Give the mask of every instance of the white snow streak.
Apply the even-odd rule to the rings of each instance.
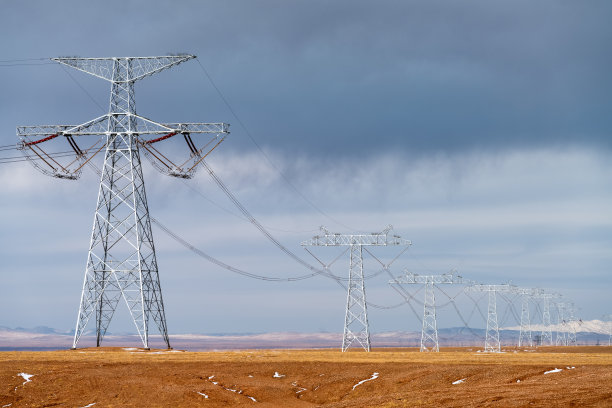
[[[85,406],[81,407],[82,408],[88,408],[93,406],[97,403],[93,403],[89,404]]]
[[[556,369],[544,372],[544,374],[547,374],[561,372],[562,370],[563,369],[554,368]]]
[[[380,373],[377,372],[373,373],[372,377],[369,378],[361,381],[354,385],[352,389],[353,390],[358,386],[368,381],[370,381],[378,378],[379,374]]]
[[[276,373],[272,376],[275,378],[281,378],[286,376],[278,373],[278,372],[274,372]]]
[[[455,385],[459,384],[464,383],[464,381],[468,378],[464,378],[453,382],[452,384]]]
[[[211,383],[220,387],[227,391],[233,392],[244,396],[250,399],[255,402],[257,402],[257,400],[253,397],[252,397],[242,393],[244,392],[241,390],[228,388],[222,385],[215,381],[211,381]],[[215,377],[212,375],[207,378],[210,380]],[[204,395],[206,394],[202,394],[198,392],[198,394]],[[209,396],[205,396],[206,399]]]
[[[34,375],[23,373],[19,373],[18,376],[22,376],[21,377],[26,380],[25,381],[22,385],[28,383],[26,382],[31,382],[30,378],[34,376]]]
[[[208,399],[209,397],[207,394],[199,392],[197,392],[198,394],[204,396],[205,399]]]

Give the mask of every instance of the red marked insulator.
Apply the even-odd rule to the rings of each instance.
[[[173,136],[177,134],[177,132],[173,132],[164,136],[154,139],[148,141],[144,141],[144,144],[150,144],[158,142],[164,140]]]
[[[41,143],[52,139],[58,136],[58,134],[54,134],[52,135],[51,135],[42,139],[35,141],[24,143],[25,146],[29,146]]]

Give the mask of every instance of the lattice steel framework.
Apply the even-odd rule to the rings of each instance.
[[[229,132],[229,125],[221,123],[158,123],[136,114],[134,84],[139,80],[191,59],[193,54],[154,57],[71,58],[53,58],[58,62],[110,82],[111,88],[109,113],[79,125],[19,126],[16,131],[22,140],[21,150],[31,150],[41,157],[34,149],[37,144],[58,136],[64,136],[73,143],[72,136],[91,135],[105,137],[105,153],[94,220],[73,344],[74,349],[93,314],[96,322],[97,347],[101,344],[120,299],[124,299],[144,347],[149,349],[149,320],[153,319],[167,347],[170,346],[142,169],[139,146],[151,152],[147,145],[180,134],[184,135],[191,151],[189,166],[175,167],[158,157],[157,162],[165,173],[175,177],[190,178],[196,166],[211,150],[195,149],[189,134],[214,134],[218,145]],[[74,172],[60,165],[52,165],[42,171],[54,177],[76,179],[83,165],[91,159],[77,148],[82,163]],[[145,140],[142,135],[166,135],[153,140]],[[32,142],[29,137],[43,135],[48,137]]]
[[[411,242],[403,239],[396,235],[390,235],[393,226],[388,226],[383,232],[368,234],[346,234],[332,233],[321,227],[323,234],[301,243],[302,246],[349,246],[350,252],[349,277],[347,291],[347,299],[342,347],[343,353],[356,342],[368,352],[371,347],[367,309],[366,293],[365,289],[363,267],[363,246],[394,246],[401,245],[410,246]]]
[[[577,345],[576,333],[576,329],[577,321],[575,315],[576,315],[575,310],[575,304],[572,302],[566,302],[566,308],[568,317],[568,321],[567,344],[570,345]]]
[[[439,343],[437,325],[434,286],[438,284],[461,284],[465,283],[461,277],[452,273],[437,275],[421,275],[410,272],[406,270],[406,275],[389,281],[390,284],[423,284],[425,288],[424,301],[424,307],[420,348],[420,352],[439,352]]]
[[[520,331],[518,343],[519,348],[524,346],[533,347],[533,342],[531,328],[529,307],[530,309],[530,303],[534,296],[537,292],[531,288],[516,288],[513,292],[521,296],[521,312]]]
[[[491,284],[476,284],[466,288],[466,290],[475,291],[488,292],[488,302],[487,325],[484,352],[500,352],[501,348],[496,306],[496,292],[513,292],[516,288],[509,284],[501,284],[497,285]]]
[[[550,304],[551,300],[558,297],[558,294],[546,292],[540,289],[534,294],[534,298],[542,299],[542,325],[543,325],[541,333],[541,345],[553,345],[553,340],[551,324],[550,308]]]
[[[563,302],[555,302],[556,309],[557,313],[557,328],[555,344],[560,345],[566,346],[568,343],[567,335],[568,327],[567,322],[565,316],[565,308],[566,304]]]

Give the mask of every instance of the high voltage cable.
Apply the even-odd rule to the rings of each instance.
[[[16,59],[0,60],[0,63],[9,63],[18,62],[35,61],[50,60],[50,58],[46,57],[41,57],[37,58],[33,58],[21,59]]]
[[[274,281],[278,282],[282,281],[287,282],[304,280],[321,274],[324,274],[323,271],[318,271],[305,275],[296,277],[284,278],[266,277],[268,276],[259,275],[251,273],[245,271],[231,266],[205,253],[192,245],[171,231],[155,218],[150,217],[151,221],[152,222],[168,235],[176,241],[187,248],[191,251],[210,262],[218,266],[235,273],[251,278],[267,281]]]
[[[288,186],[301,197],[313,208],[322,215],[339,225],[352,231],[357,231],[350,227],[330,216],[323,211],[302,193],[274,163],[257,142],[254,138],[251,133],[232,107],[229,102],[213,80],[211,76],[199,59],[197,57],[196,60],[205,75],[232,115],[243,129],[245,133],[267,161],[271,167],[279,173]]]

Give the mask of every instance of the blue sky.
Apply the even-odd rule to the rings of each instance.
[[[551,288],[574,300],[587,320],[610,312],[612,225],[611,103],[612,87],[612,28],[608,21],[612,6],[605,1],[582,3],[558,1],[493,3],[485,1],[444,2],[276,1],[181,1],[151,6],[150,2],[4,1],[0,6],[0,42],[3,52],[0,104],[0,146],[16,143],[15,126],[29,124],[80,123],[104,113],[108,104],[108,85],[101,80],[36,59],[60,56],[144,56],[183,52],[196,54],[244,126],[237,121],[195,60],[137,83],[137,113],[162,122],[194,121],[231,123],[232,135],[211,155],[210,164],[240,200],[283,244],[306,257],[298,243],[314,235],[321,224],[336,232],[377,231],[392,223],[397,233],[414,242],[411,250],[394,264],[396,276],[406,268],[418,273],[443,273],[455,267],[464,276],[487,284],[511,281],[519,286]],[[0,327],[45,325],[67,330],[74,327],[99,180],[91,171],[75,182],[46,178],[27,163],[0,164],[0,275]],[[295,283],[260,282],[233,275],[196,256],[153,227],[170,332],[342,331],[346,293],[323,277]],[[283,254],[242,218],[203,171],[189,182],[166,178],[144,163],[151,215],[196,246],[229,264],[266,276],[297,276],[308,272]],[[389,310],[369,310],[372,331],[419,330],[419,322],[406,307]],[[367,282],[369,300],[380,305],[402,301],[382,276]],[[460,325],[457,315],[447,307],[438,313],[442,326]],[[109,330],[133,331],[123,308]],[[347,275],[348,258],[334,264],[335,273]],[[321,249],[317,253],[330,261],[337,253]],[[317,207],[318,211],[289,185],[285,178]],[[393,252],[381,250],[380,257],[393,257]],[[473,326],[485,324],[474,317]]]

